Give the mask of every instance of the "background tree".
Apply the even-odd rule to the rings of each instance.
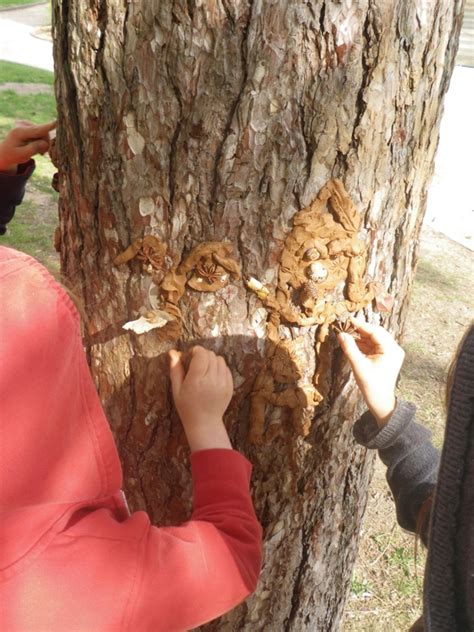
[[[368,247],[367,273],[395,297],[395,304],[385,322],[396,335],[402,332],[416,262],[418,238],[437,141],[442,104],[453,66],[461,20],[462,0],[367,0],[355,3],[322,0],[261,2],[253,1],[53,0],[60,179],[60,246],[63,273],[83,300],[88,317],[85,339],[91,368],[117,439],[124,467],[126,492],[133,508],[145,508],[157,522],[180,521],[190,508],[186,448],[171,406],[165,352],[174,344],[162,329],[139,336],[123,330],[122,325],[157,304],[155,282],[161,266],[135,258],[118,266],[112,262],[132,243],[145,259],[143,236],[152,235],[168,246],[162,257],[165,270],[183,260],[195,246],[207,241],[229,241],[245,277],[255,276],[274,289],[279,257],[296,212],[311,203],[328,179],[340,177],[362,215]],[[199,293],[188,288],[179,304],[184,320],[180,346],[204,339],[227,358],[235,376],[236,394],[227,419],[234,442],[254,463],[254,498],[265,529],[265,565],[257,594],[211,629],[335,630],[342,615],[373,461],[352,440],[351,427],[360,410],[360,399],[333,336],[329,337],[323,401],[316,411],[306,438],[289,424],[289,409],[268,406],[267,421],[280,435],[264,434],[260,445],[247,442],[250,393],[273,343],[266,338],[264,307],[241,279],[216,292]],[[318,327],[282,327],[284,337],[304,336],[296,363],[303,358],[311,371],[316,371],[314,348]]]

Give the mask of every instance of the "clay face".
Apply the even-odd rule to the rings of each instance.
[[[195,247],[178,265],[172,266],[166,271],[167,261],[165,257],[167,247],[154,236],[147,236],[142,239],[135,240],[124,253],[115,258],[114,263],[119,266],[135,257],[144,262],[144,272],[150,273],[157,288],[157,293],[161,309],[154,312],[162,315],[158,321],[155,317],[152,323],[154,328],[163,327],[161,334],[165,339],[174,340],[180,337],[182,329],[182,316],[179,303],[187,287],[198,292],[214,292],[220,290],[231,282],[240,279],[240,269],[238,264],[233,258],[233,245],[227,242],[205,242]],[[153,327],[140,326],[140,331],[132,330],[141,333],[148,331]],[[157,322],[163,323],[157,326]]]

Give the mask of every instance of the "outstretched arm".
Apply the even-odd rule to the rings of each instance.
[[[191,455],[194,489],[194,510],[190,521],[179,527],[156,528],[150,527],[144,540],[142,577],[138,589],[137,604],[133,614],[131,629],[137,623],[136,629],[177,630],[192,629],[229,611],[252,593],[256,587],[261,565],[261,529],[254,512],[249,492],[251,466],[245,458],[234,450],[218,449],[195,452]]]
[[[432,445],[429,431],[415,422],[415,405],[395,399],[396,380],[404,358],[404,352],[389,333],[381,327],[377,327],[354,319],[360,339],[356,341],[348,334],[339,334],[341,346],[352,367],[355,378],[367,403],[369,409],[354,425],[354,435],[357,441],[366,447],[378,449],[380,457],[387,467],[387,480],[394,496],[399,525],[414,533],[422,505],[432,493],[436,484],[439,462],[439,453]],[[426,541],[426,530],[421,535]]]
[[[242,455],[233,450],[222,419],[233,392],[232,376],[224,360],[201,347],[194,347],[191,352],[191,361],[186,371],[183,355],[173,350],[170,355],[170,370],[174,400],[191,449],[191,461],[194,491],[194,507],[190,522],[178,527],[158,528],[150,527],[145,538],[143,550],[143,571],[134,621],[144,629],[177,630],[191,629],[219,616],[234,607],[255,590],[261,566],[261,528],[257,520],[249,492],[251,465]]]

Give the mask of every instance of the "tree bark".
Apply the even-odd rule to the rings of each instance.
[[[277,283],[279,260],[296,212],[311,204],[327,181],[339,177],[362,215],[368,258],[366,272],[396,299],[384,323],[398,336],[403,328],[416,262],[418,239],[438,137],[443,99],[453,67],[461,21],[462,0],[272,1],[262,1],[53,0],[53,19],[61,196],[59,201],[62,271],[83,303],[88,316],[85,337],[90,366],[120,449],[127,495],[133,509],[146,509],[156,523],[176,523],[189,514],[190,481],[185,440],[171,403],[165,351],[201,341],[225,356],[233,371],[236,391],[226,420],[234,443],[254,464],[253,495],[265,531],[264,568],[256,595],[208,629],[238,630],[337,630],[346,598],[373,461],[355,444],[350,431],[362,404],[333,334],[327,340],[324,398],[318,407],[308,407],[312,422],[306,436],[293,427],[288,407],[266,407],[267,427],[260,444],[248,442],[251,396],[257,375],[273,350],[264,325],[269,311],[240,278],[215,292],[185,291],[178,304],[184,321],[178,342],[165,329],[137,335],[121,326],[157,304],[156,269],[150,275],[137,258],[116,266],[113,261],[133,242],[151,234],[167,245],[164,272],[181,263],[197,244],[229,241],[244,278],[255,277],[273,291]],[[281,337],[300,341],[296,359],[310,375],[317,371],[318,358],[314,351],[319,325],[303,327],[281,322]],[[374,322],[379,318],[370,303],[364,311]]]

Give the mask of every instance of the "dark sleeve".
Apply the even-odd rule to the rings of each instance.
[[[377,448],[382,461],[387,467],[386,477],[395,500],[398,524],[408,531],[415,532],[418,514],[424,501],[432,494],[436,485],[439,465],[439,453],[431,443],[431,433],[415,421],[415,405],[399,400],[395,411],[387,424],[380,429],[371,413],[367,410],[354,426],[354,436],[358,443],[368,448]]]
[[[14,215],[16,206],[22,202],[24,196],[26,183],[33,172],[35,168],[35,163],[32,159],[23,165],[19,165],[17,174],[11,174],[0,172],[0,236],[6,233],[6,224],[11,221]]]

